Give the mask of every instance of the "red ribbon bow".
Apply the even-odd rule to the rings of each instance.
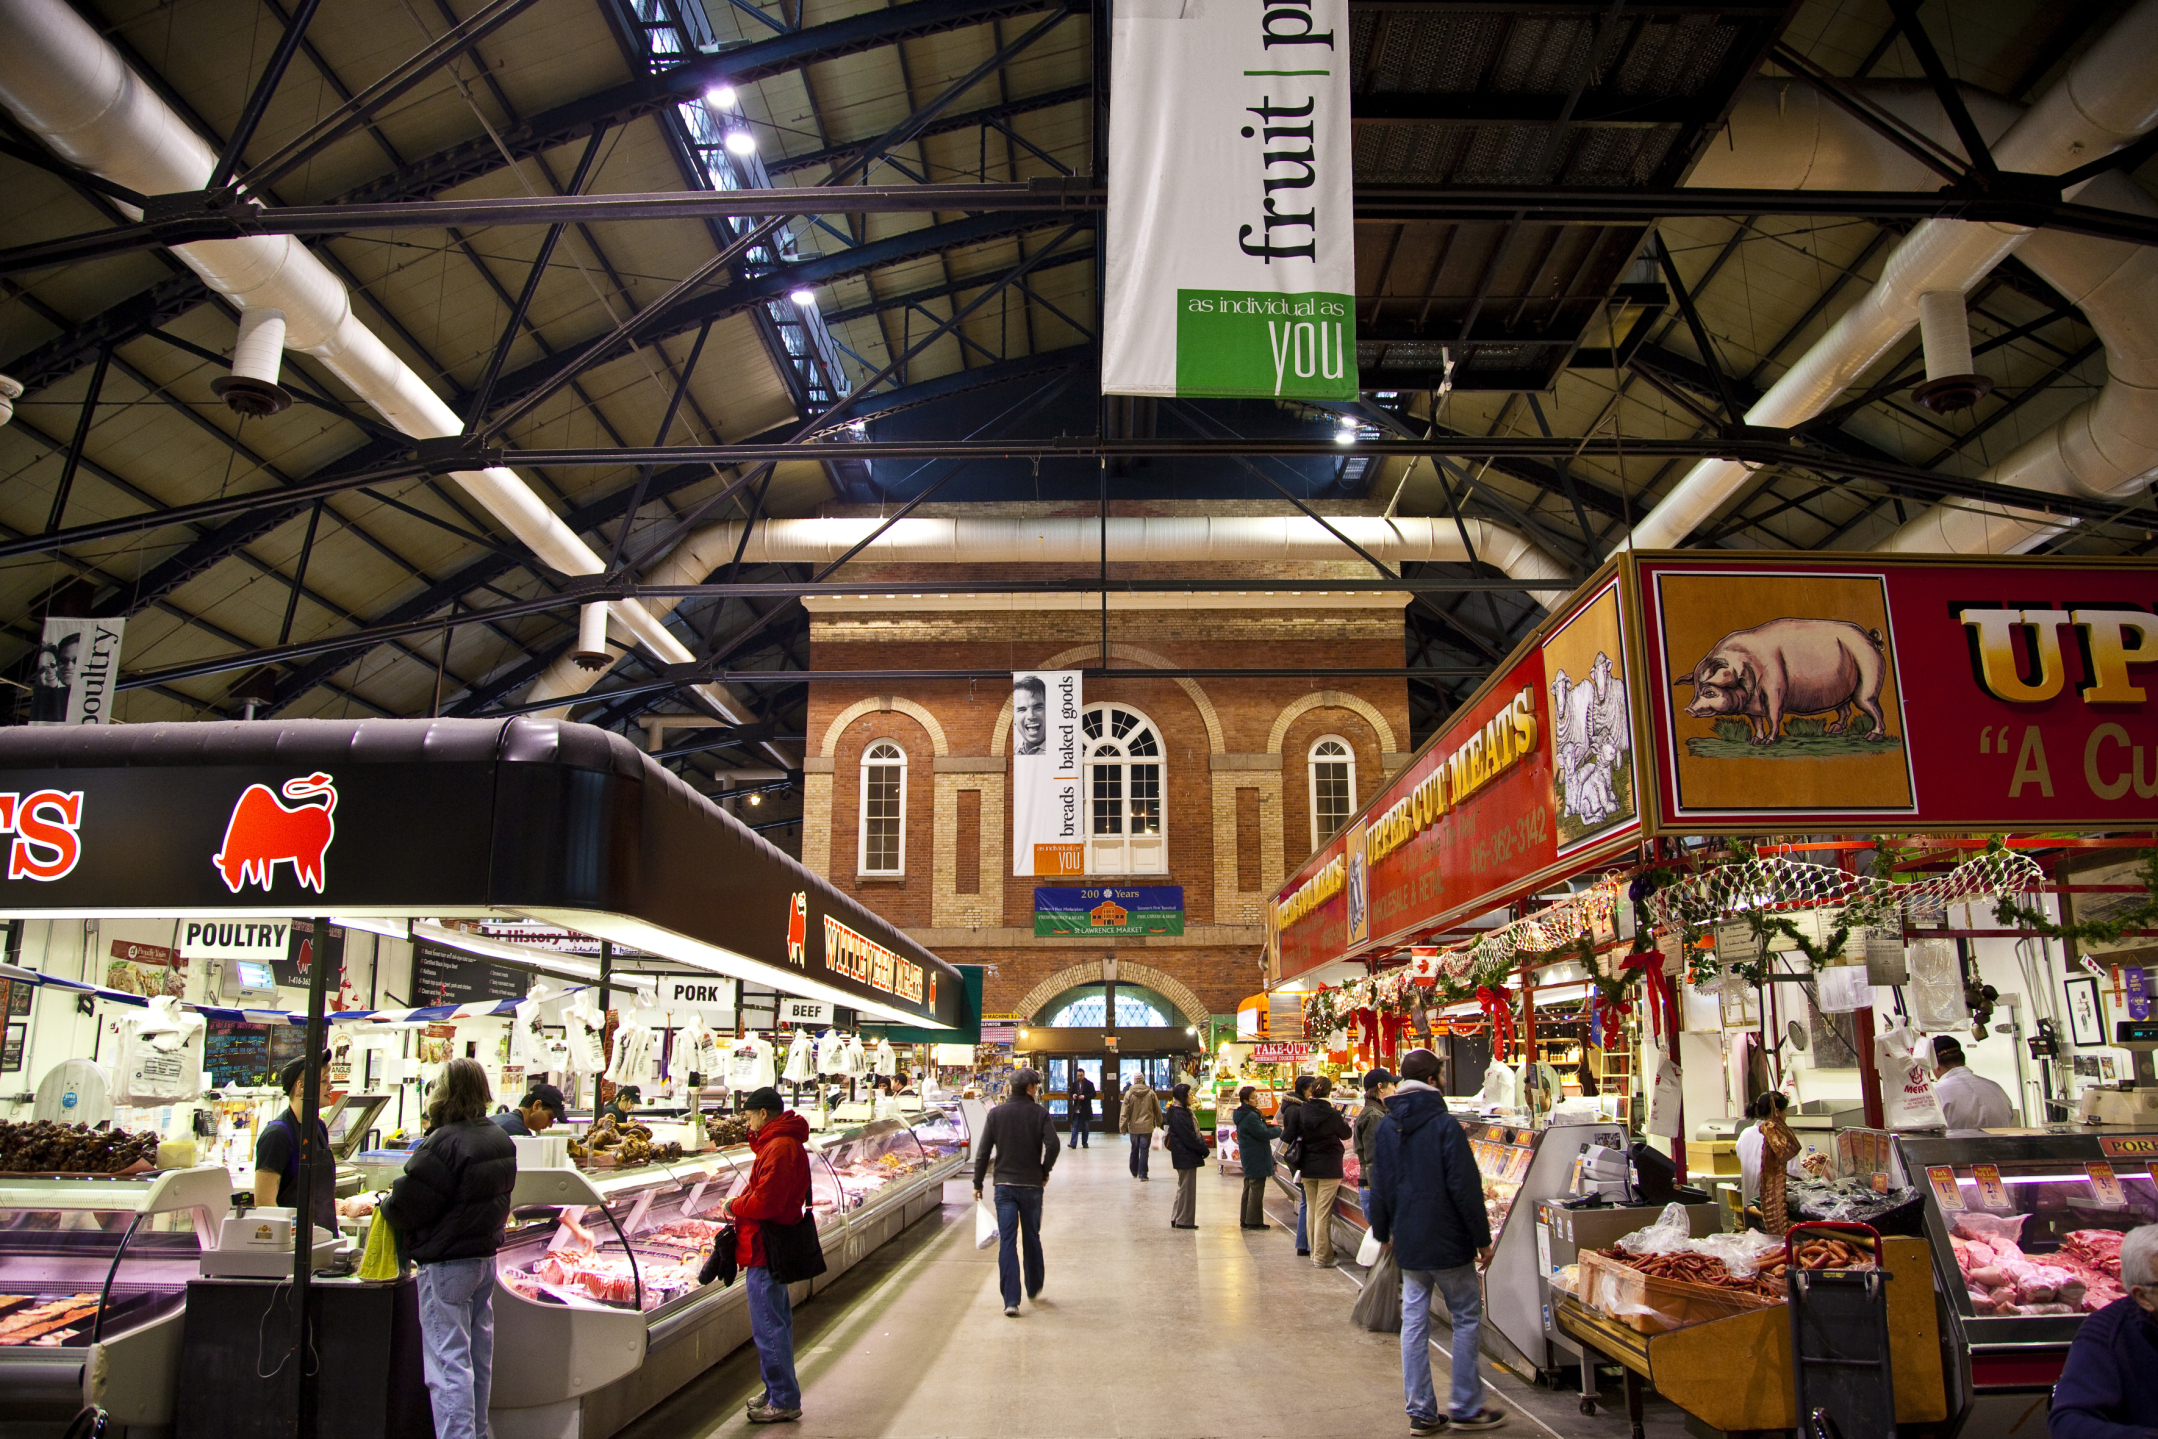
[[[1509,1057],[1514,1039],[1514,1023],[1509,996],[1488,986],[1479,986],[1476,997],[1491,1026],[1493,1058],[1503,1061]]]
[[[1648,1003],[1648,1012],[1653,1030],[1659,1036],[1665,1032],[1665,1018],[1674,999],[1668,979],[1663,972],[1663,955],[1658,949],[1636,951],[1621,961],[1620,972],[1632,970],[1641,972]]]

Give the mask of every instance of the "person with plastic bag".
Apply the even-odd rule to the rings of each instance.
[[[1022,1276],[1027,1299],[1037,1299],[1046,1277],[1040,1235],[1043,1192],[1061,1149],[1052,1115],[1035,1098],[1041,1075],[1029,1067],[1013,1073],[1008,1099],[990,1112],[975,1148],[973,1195],[979,1203],[993,1158],[995,1165],[995,1204],[1000,1236],[999,1279],[1006,1317],[1019,1317]]]
[[[448,1062],[427,1105],[428,1135],[411,1154],[376,1219],[394,1226],[404,1258],[418,1265],[417,1290],[424,1370],[437,1439],[487,1439],[494,1348],[492,1303],[497,1252],[502,1244],[518,1168],[512,1138],[487,1118],[493,1097],[479,1061],[461,1057]]]
[[[1172,1090],[1172,1102],[1167,1111],[1165,1146],[1170,1153],[1176,1176],[1176,1188],[1169,1227],[1195,1231],[1196,1171],[1206,1163],[1207,1147],[1198,1132],[1189,1102],[1192,1087],[1187,1083],[1177,1083]]]
[[[1372,1232],[1399,1268],[1402,1290],[1401,1348],[1406,1406],[1412,1435],[1436,1434],[1447,1428],[1471,1431],[1495,1429],[1505,1422],[1504,1413],[1486,1404],[1478,1355],[1483,1303],[1478,1270],[1491,1261],[1492,1239],[1479,1171],[1465,1134],[1434,1083],[1441,1069],[1437,1054],[1422,1048],[1409,1051],[1401,1060],[1402,1080],[1374,1137],[1370,1215]],[[1444,1299],[1452,1319],[1452,1376],[1448,1413],[1440,1414],[1433,1386],[1429,1340],[1430,1307],[1434,1294]]]
[[[2088,1317],[2079,1328],[2052,1396],[2048,1424],[2050,1439],[2146,1439],[2158,1431],[2158,1224],[2146,1224],[2128,1233],[2121,1245],[2121,1280],[2127,1294]]]
[[[1256,1087],[1246,1085],[1239,1090],[1239,1104],[1233,1116],[1243,1180],[1240,1219],[1241,1227],[1248,1230],[1268,1230],[1263,1205],[1264,1193],[1276,1167],[1270,1143],[1281,1135],[1281,1129],[1267,1121],[1255,1102]]]
[[[787,1109],[778,1089],[766,1085],[747,1095],[742,1116],[749,1128],[753,1160],[748,1184],[721,1204],[721,1215],[735,1226],[735,1259],[746,1276],[751,1326],[766,1394],[749,1406],[747,1417],[751,1423],[795,1422],[801,1418],[801,1392],[794,1361],[791,1296],[787,1282],[773,1275],[763,1227],[797,1225],[805,1218],[810,1190],[810,1169],[805,1148],[810,1129],[805,1118]]]

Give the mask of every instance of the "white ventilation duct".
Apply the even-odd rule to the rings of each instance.
[[[1933,219],[1919,224],[1892,250],[1873,289],[1841,317],[1744,415],[1745,423],[1778,428],[1796,426],[1830,406],[1917,323],[1919,296],[1944,291],[1964,294],[2013,250],[2023,246],[2030,261],[2032,231],[2002,225]],[[1966,101],[2001,170],[2058,175],[2128,144],[2158,122],[2158,0],[2141,0],[2026,112],[1966,90]],[[1743,93],[1727,136],[1712,144],[1688,183],[1749,188],[1935,188],[1939,177],[1801,84],[1756,80]],[[1628,544],[1641,548],[1674,548],[1733,497],[1752,470],[1741,462],[1714,459],[1698,462],[1634,530]],[[1866,93],[1954,150],[1956,146],[1936,99],[1919,87],[1866,86]],[[2070,199],[2107,204],[2119,192],[2100,178],[2070,192]],[[1929,548],[1908,525],[1889,544],[1896,548]],[[2101,241],[2043,231],[2049,255],[2059,241],[2104,245]],[[2120,465],[2122,442],[2090,444]],[[1957,521],[1946,521],[1957,537],[1965,536]]]
[[[1553,590],[1528,592],[1546,606],[1569,594],[1574,581],[1562,563],[1510,529],[1483,520],[1417,517],[1329,517],[1325,525],[1303,516],[1280,517],[1111,517],[1107,523],[1107,560],[1111,563],[1357,562],[1357,557],[1327,525],[1383,562],[1428,561],[1464,563],[1471,558],[1461,536],[1465,528],[1476,559],[1518,580],[1556,580]],[[905,518],[889,524],[877,518],[766,519],[752,527],[743,563],[833,564],[875,534],[856,560],[864,564],[1029,564],[1098,565],[1103,559],[1102,522],[1086,517],[1025,518]],[[697,584],[731,561],[742,536],[740,522],[722,522],[700,528],[641,578],[650,585]],[[551,698],[575,681],[574,666],[558,661],[535,686],[534,698]],[[657,611],[674,602],[655,598],[648,602]]]
[[[23,385],[8,375],[0,374],[0,425],[5,425],[11,420],[14,410],[14,401],[23,394]]]
[[[1918,305],[1925,379],[1913,392],[1914,401],[1938,414],[1969,408],[1993,388],[1990,380],[1974,370],[1965,295],[1960,291],[1930,291],[1919,296]]]
[[[63,159],[146,195],[200,190],[209,180],[216,158],[205,144],[64,0],[7,0],[0,4],[0,100]],[[286,318],[281,346],[312,354],[399,431],[417,439],[460,434],[463,422],[429,386],[354,315],[343,283],[292,235],[184,244],[171,252],[244,311],[277,310]],[[599,574],[605,561],[511,469],[454,472],[452,478],[547,565],[568,575]],[[665,663],[686,663],[696,658],[643,604],[628,599],[611,604],[613,621]],[[749,723],[755,716],[723,686],[700,686],[698,692],[733,723]],[[766,747],[781,763],[793,763],[782,750]]]
[[[241,313],[234,348],[230,375],[213,382],[212,389],[236,412],[249,417],[261,417],[281,412],[290,406],[290,396],[280,385],[282,355],[288,329],[283,311],[267,307],[244,309]]]

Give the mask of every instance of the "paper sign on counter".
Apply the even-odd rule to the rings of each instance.
[[[2106,1208],[2125,1208],[2126,1197],[2122,1186],[2111,1165],[2102,1161],[2091,1161],[2084,1165],[2092,1185],[2097,1204]]]
[[[1966,1208],[1954,1168],[1946,1165],[1928,1167],[1926,1173],[1938,1207],[1944,1211],[1962,1211]]]
[[[2001,1178],[1998,1166],[1990,1164],[1973,1164],[1971,1168],[1973,1177],[1977,1184],[1980,1207],[1989,1210],[2007,1210],[2011,1207],[2008,1195]]]

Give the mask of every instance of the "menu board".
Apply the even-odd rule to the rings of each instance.
[[[245,1021],[210,1018],[205,1039],[204,1066],[216,1085],[235,1084],[245,1087],[259,1086],[271,1082],[270,1027]]]
[[[416,947],[412,1000],[416,1006],[452,1005],[523,998],[527,994],[530,981],[527,973],[442,946],[421,944]]]

